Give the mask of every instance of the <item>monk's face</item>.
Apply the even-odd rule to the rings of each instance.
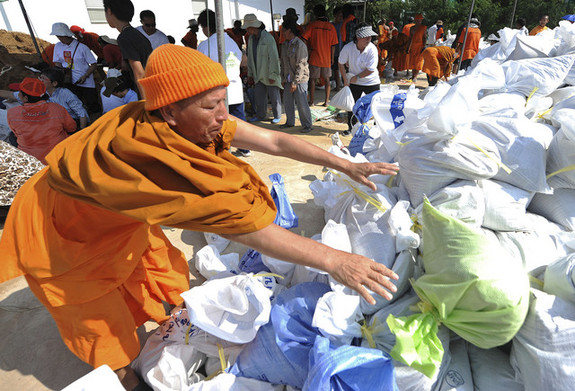
[[[173,103],[160,109],[161,114],[171,128],[183,137],[192,142],[198,144],[210,143],[218,134],[228,116],[225,104],[226,92],[226,88],[222,86],[207,91],[179,102]]]

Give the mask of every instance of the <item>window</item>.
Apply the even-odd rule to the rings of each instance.
[[[91,23],[96,24],[106,24],[105,11],[103,5],[102,0],[85,0],[86,5],[88,13]]]

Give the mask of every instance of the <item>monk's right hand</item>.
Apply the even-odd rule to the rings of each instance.
[[[368,291],[368,289],[386,299],[391,300],[397,289],[391,280],[398,280],[398,275],[383,265],[360,255],[338,251],[338,254],[331,264],[330,270],[327,270],[334,279],[359,293],[367,302],[373,305],[375,301]]]

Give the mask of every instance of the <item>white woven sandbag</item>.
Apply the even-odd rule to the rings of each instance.
[[[564,300],[575,304],[575,254],[570,254],[561,258],[560,258],[548,265],[545,271],[543,289],[546,293],[557,296]]]
[[[484,194],[475,181],[463,180],[458,180],[431,194],[428,198],[433,205],[440,211],[476,227],[480,227],[484,219],[485,209]],[[423,204],[414,209],[420,222],[421,220]]]
[[[536,36],[528,36],[520,34],[516,36],[515,47],[506,60],[518,60],[530,58],[543,58],[552,57],[556,54],[555,41],[553,38],[546,35]]]
[[[467,346],[468,354],[475,390],[480,391],[524,391],[524,386],[515,379],[515,372],[511,366],[509,354],[498,348],[486,349],[482,349],[468,343]]]
[[[318,328],[321,334],[337,345],[350,345],[354,338],[360,338],[362,334],[360,323],[364,318],[360,308],[360,297],[356,295],[349,295],[342,292],[336,292],[332,291],[326,293],[318,300],[311,325]]]
[[[569,231],[575,231],[575,189],[566,189],[558,188],[554,190],[553,194],[546,194],[536,193],[528,207],[531,212],[541,215],[549,220],[561,225],[565,229]]]
[[[181,295],[185,301],[192,323],[209,333],[215,336],[234,343],[247,343],[254,339],[258,329],[269,321],[271,291],[264,286],[257,278],[250,274],[244,274],[235,276],[210,280],[201,285],[185,292]]]
[[[516,231],[527,230],[531,228],[530,220],[527,217],[526,213],[527,205],[532,197],[532,193],[518,188],[512,185],[506,183],[493,180],[481,180],[478,185],[483,191],[485,203],[485,212],[482,224],[483,227],[498,231]]]
[[[269,383],[254,379],[242,377],[236,377],[235,375],[228,373],[222,373],[210,380],[205,380],[194,384],[185,390],[188,391],[220,391],[224,390],[229,391],[280,391],[284,390],[284,385],[274,385]]]
[[[552,174],[569,167],[575,164],[575,97],[568,99],[574,102],[574,108],[564,108],[552,111],[551,116],[554,125],[560,127],[558,131],[554,136],[548,151],[547,160],[547,173]],[[568,170],[570,171],[561,172],[551,176],[548,180],[549,185],[555,189],[562,188],[575,189],[575,170]]]
[[[409,193],[412,206],[417,207],[423,202],[423,195],[430,195],[459,179],[473,180],[491,178],[498,172],[499,153],[494,142],[488,138],[474,131],[467,131],[453,138],[447,138],[442,134],[434,132],[421,133],[409,132],[404,136],[403,145],[397,156],[400,172],[401,181]]]
[[[479,101],[479,110],[482,116],[497,115],[496,113],[510,109],[514,112],[519,113],[523,112],[526,104],[526,98],[522,95],[518,93],[495,93],[482,97]]]
[[[538,95],[546,96],[563,84],[565,78],[569,72],[575,61],[575,55],[565,55],[551,58],[543,58],[527,59],[512,61],[507,61],[502,64],[505,73],[506,83],[505,87],[507,92],[519,92],[528,97],[536,87],[537,89],[534,93]]]
[[[525,391],[539,391],[543,390],[564,391],[571,391],[575,382],[575,305],[559,298],[541,291],[532,290],[529,312],[523,325],[513,340],[511,355],[511,365],[515,369],[517,378],[525,385]]]
[[[567,20],[559,20],[559,26],[554,30],[555,34],[555,38],[559,40],[560,42],[557,49],[557,55],[561,55],[575,52],[575,25]]]
[[[62,389],[62,391],[97,391],[101,390],[114,391],[125,391],[125,389],[120,382],[118,377],[108,365],[103,365],[88,373]]]
[[[412,217],[408,211],[411,209],[408,201],[398,201],[391,209],[388,223],[390,228],[390,232],[396,239],[395,243],[396,251],[399,252],[409,249],[416,249],[419,247],[421,239],[419,235],[412,230],[414,224],[412,220]]]
[[[402,92],[396,93],[392,90],[384,90],[380,93],[375,95],[371,104],[372,113],[379,133],[379,137],[381,144],[380,148],[384,148],[391,160],[395,155],[400,147],[396,144],[401,140],[404,132],[412,125],[401,126],[406,119],[416,116],[419,110],[424,106],[424,102],[418,98],[418,92],[414,89],[407,92]],[[377,137],[374,132],[373,137]],[[372,137],[371,131],[369,136]]]
[[[536,230],[522,232],[518,231],[514,232],[497,231],[495,234],[503,248],[510,253],[513,258],[520,258],[523,263],[524,270],[530,272],[542,266],[546,266],[558,258],[562,257],[572,251],[563,240],[566,240],[565,234],[558,232],[548,232],[548,228],[558,228],[554,224],[549,222],[545,218],[537,219]]]
[[[526,117],[533,121],[537,121],[543,115],[549,111],[553,104],[553,99],[550,97],[541,96],[537,95],[528,100],[523,111]]]
[[[564,86],[566,87],[559,88],[554,91],[548,95],[553,99],[553,104],[554,106],[558,104],[564,100],[569,98],[573,96],[575,96],[575,86]]]
[[[216,247],[219,252],[222,253],[227,247],[231,241],[217,234],[204,232],[204,236],[208,245],[212,245]]]
[[[474,121],[472,128],[492,140],[497,146],[501,161],[511,172],[506,171],[502,166],[493,178],[511,184],[528,191],[548,191],[546,176],[546,150],[554,136],[551,129],[545,125],[532,122],[523,116],[509,111],[505,117],[502,112],[500,116],[483,116]]]
[[[164,347],[161,353],[161,357],[155,366],[151,368],[146,372],[142,373],[144,380],[156,391],[177,391],[187,389],[191,384],[188,378],[194,373],[204,364],[206,357],[204,353],[199,352],[196,348],[191,345],[181,344],[172,344]]]
[[[474,386],[468,353],[468,343],[464,340],[460,338],[450,340],[449,349],[451,358],[450,362],[447,366],[447,370],[439,377],[436,386],[441,391],[474,391]]]

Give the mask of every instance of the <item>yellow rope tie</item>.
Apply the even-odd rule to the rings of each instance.
[[[540,113],[533,117],[533,118],[537,117],[537,119],[541,119],[547,114],[552,111],[554,107],[552,105],[552,107],[545,111],[541,113]]]
[[[533,283],[542,288],[544,287],[544,282],[531,275],[528,275],[529,279],[529,281]]]
[[[208,381],[214,378],[220,374],[225,372],[227,365],[226,361],[223,347],[219,344],[217,344],[221,368],[221,369],[206,378],[205,380]]]
[[[189,345],[189,334],[191,329],[193,325],[191,322],[187,329],[185,339],[185,344],[188,345]]]
[[[546,179],[548,179],[556,175],[566,172],[570,171],[575,170],[575,165],[570,165],[566,167],[565,167],[550,174],[546,176]]]
[[[534,87],[533,89],[528,96],[526,100],[526,102],[525,104],[526,106],[529,101],[539,88],[540,87]]]
[[[384,214],[387,210],[377,198],[371,196],[360,189],[347,179],[342,179],[346,184],[351,187],[351,190],[357,195],[365,201],[372,205]],[[329,170],[334,174],[341,178],[341,175],[337,172]],[[338,197],[348,193],[350,191],[346,191],[339,194],[338,193]]]
[[[468,137],[467,136],[468,141],[487,157],[492,160],[502,169],[508,174],[511,174],[512,170],[503,163],[502,162],[497,160],[481,147],[474,142]]]
[[[407,145],[408,145],[414,141],[416,140],[412,140],[405,142],[398,141],[394,142],[402,147],[406,146]]]
[[[412,222],[413,223],[410,229],[412,230],[410,231],[417,233],[418,230],[422,230],[422,225],[419,223],[418,218],[416,214],[412,214],[411,216],[410,214],[410,219]]]
[[[386,187],[390,188],[393,187],[393,181],[395,176],[390,176],[387,182],[386,183]]]
[[[377,319],[375,316],[372,318],[372,322],[370,326],[367,326],[365,318],[360,322],[360,326],[363,338],[364,337],[368,342],[369,347],[375,350],[376,346],[373,336],[373,332],[375,328]]]
[[[273,273],[269,272],[270,273],[259,273],[254,275],[254,277],[275,277],[279,278],[283,280],[284,278],[284,277],[278,274]]]

